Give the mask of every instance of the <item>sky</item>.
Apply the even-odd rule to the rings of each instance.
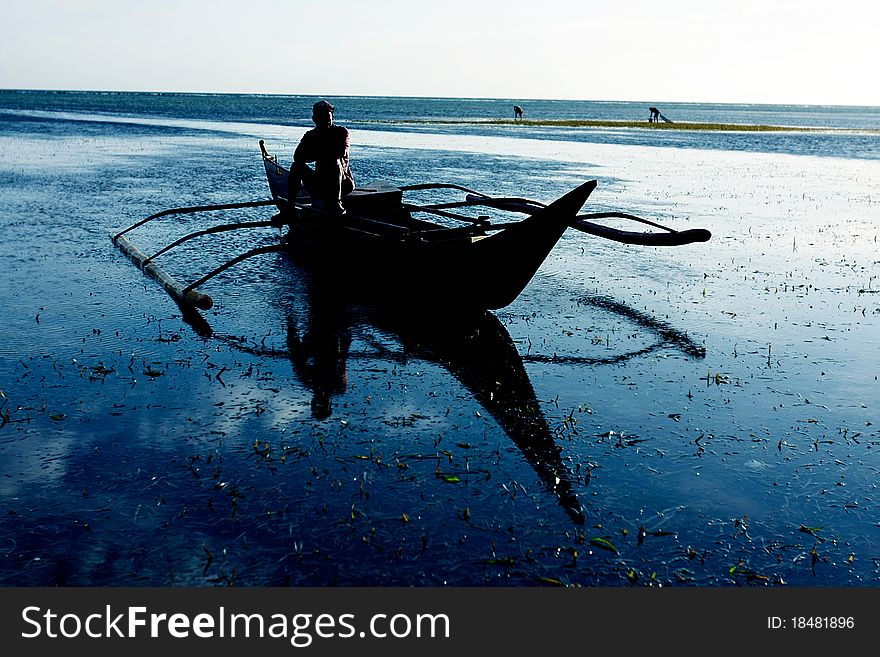
[[[864,105],[880,106],[877,41],[880,36],[880,2],[860,0],[739,0],[729,3],[712,0],[444,0],[139,0],[0,0],[0,89],[48,89],[293,94],[338,96],[363,95],[531,99],[556,99]]]

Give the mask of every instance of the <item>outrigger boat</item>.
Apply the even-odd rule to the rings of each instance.
[[[288,172],[259,140],[271,200],[170,209],[154,214],[111,236],[114,243],[146,273],[157,279],[180,305],[206,310],[214,305],[211,297],[197,288],[243,260],[266,253],[285,252],[320,278],[341,282],[346,288],[359,287],[414,304],[423,299],[434,306],[450,304],[459,309],[490,310],[506,307],[518,297],[568,228],[615,241],[650,246],[676,246],[709,240],[710,232],[702,229],[675,230],[624,212],[579,213],[598,182],[590,179],[548,205],[524,198],[492,197],[455,184],[420,184],[397,187],[382,183],[356,189],[344,198],[345,215],[334,215],[315,208],[306,195],[288,199]],[[181,243],[203,236],[224,231],[267,226],[290,227],[280,242],[256,247],[231,259],[191,284],[183,285],[154,261]],[[128,233],[154,219],[168,215],[274,205],[279,212],[269,220],[226,224],[194,231],[148,256],[130,241]],[[426,204],[411,204],[404,199],[405,193],[446,189],[464,193],[464,200]],[[656,229],[650,232],[626,231],[595,223],[608,218],[633,220]],[[524,215],[512,221],[493,221],[486,210],[509,216]]]

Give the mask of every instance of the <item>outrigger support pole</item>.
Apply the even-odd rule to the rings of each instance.
[[[586,213],[577,215],[570,225],[574,229],[603,238],[623,243],[647,246],[678,246],[707,241],[711,238],[711,233],[704,229],[676,230],[652,221],[627,213],[612,211],[606,212]],[[486,197],[479,195],[466,197],[469,203],[481,204],[505,210],[531,214],[536,208],[542,206],[538,202],[525,199],[511,199]],[[657,232],[653,233],[621,230],[595,223],[591,220],[609,218],[626,219],[647,225],[665,232]]]
[[[252,249],[236,257],[217,268],[183,289],[182,291],[184,295],[194,292],[196,288],[217,275],[244,260],[254,256],[269,253],[285,251],[288,247],[286,244],[273,244]]]
[[[266,221],[246,222],[220,225],[205,229],[193,232],[178,239],[164,247],[146,259],[142,265],[146,265],[159,256],[187,241],[201,236],[245,228],[271,227],[279,225],[274,219]]]
[[[484,194],[456,184],[446,183],[426,183],[424,184],[417,184],[402,186],[398,188],[402,191],[411,191],[437,189],[455,189],[466,193],[475,195],[480,197],[489,198]]]
[[[258,201],[213,205],[185,207],[169,209],[149,216],[139,221],[118,233],[112,236],[114,242],[120,237],[126,233],[154,219],[175,214],[189,214],[204,211],[211,211],[265,206],[270,205],[275,205],[275,200]]]
[[[177,214],[190,214],[198,212],[267,206],[276,204],[274,200],[257,201],[175,208],[166,210],[149,216],[133,224],[120,232],[111,235],[112,242],[135,263],[138,267],[161,283],[168,293],[179,303],[205,310],[210,309],[213,305],[212,298],[196,289],[197,285],[244,258],[239,258],[201,279],[196,284],[185,286],[158,265],[154,263],[153,259],[181,243],[202,235],[229,230],[240,227],[264,227],[278,225],[272,221],[248,222],[236,224],[227,224],[194,232],[179,239],[150,256],[146,255],[126,237],[127,233],[156,218]]]
[[[474,224],[478,226],[488,226],[489,222],[487,218],[479,217],[471,217],[455,213],[451,213],[435,206],[421,206],[417,205],[403,204],[403,209],[408,211],[423,212]],[[471,205],[480,205],[478,204],[468,204]]]
[[[703,229],[676,230],[632,214],[612,211],[578,214],[570,226],[576,230],[614,241],[631,244],[650,246],[676,246],[705,241],[711,239],[711,233]],[[458,185],[445,183],[433,184],[429,183],[405,186],[399,188],[405,191],[436,189],[455,189],[466,193],[466,200],[462,202],[441,203],[423,206],[405,206],[411,210],[418,210],[456,219],[468,221],[480,225],[480,220],[453,213],[446,212],[446,210],[464,207],[483,206],[527,214],[532,214],[547,206],[540,202],[523,198],[493,197]],[[626,219],[644,224],[665,232],[653,233],[620,230],[594,223],[592,220],[608,218]]]

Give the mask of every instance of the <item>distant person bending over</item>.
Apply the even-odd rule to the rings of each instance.
[[[289,181],[289,199],[295,200],[301,185],[305,187],[312,201],[312,207],[334,214],[345,214],[342,198],[353,190],[355,185],[349,162],[350,141],[349,130],[333,123],[334,106],[324,99],[314,104],[312,118],[316,127],[306,132],[295,150]],[[313,161],[315,165],[314,170],[308,165]]]
[[[520,121],[523,117],[523,110],[520,106],[516,105],[514,105],[515,120],[520,119]]]
[[[659,110],[655,107],[650,107],[649,110],[650,114],[649,118],[649,122],[659,122],[660,118],[660,114]]]

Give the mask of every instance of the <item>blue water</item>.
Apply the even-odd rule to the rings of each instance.
[[[735,124],[880,130],[880,107],[680,103],[549,100],[483,99],[352,96],[334,98],[337,119],[342,121],[512,118],[512,105],[517,103],[524,107],[526,117],[537,120],[567,119],[626,120],[647,120],[649,104],[659,105],[664,115],[675,121]],[[0,90],[0,108],[99,112],[124,116],[149,116],[249,122],[278,122],[284,124],[304,124],[308,121],[312,104],[318,98],[311,96],[105,92]]]
[[[877,586],[880,582],[880,501],[876,488],[880,442],[880,293],[879,229],[880,135],[879,108],[336,97],[337,121],[353,127],[353,165],[358,181],[451,182],[489,193],[549,201],[589,178],[600,182],[584,211],[620,209],[676,226],[711,229],[710,242],[667,250],[624,246],[568,231],[518,301],[473,325],[414,322],[405,298],[390,312],[329,299],[280,253],[246,261],[204,285],[216,304],[198,320],[189,316],[113,247],[108,234],[166,208],[265,199],[268,193],[256,139],[286,158],[308,121],[313,97],[0,91],[0,331],[0,585],[314,585]],[[827,128],[821,132],[771,133],[542,128],[430,123],[430,119],[511,118],[514,101],[532,118],[645,119],[652,104],[673,120]],[[163,267],[191,281],[247,248],[278,242],[277,228],[198,239],[163,258]],[[158,219],[132,234],[133,242],[148,250],[211,223],[267,219],[269,208]]]
[[[589,101],[380,97],[334,97],[337,122],[365,129],[388,129],[387,122],[510,119],[514,102],[524,107],[526,118],[537,120],[606,120],[647,122],[649,104],[659,105],[664,115],[674,121],[742,125],[825,128],[847,133],[777,133],[662,131],[599,128],[584,130],[515,126],[516,136],[543,140],[559,138],[598,143],[669,146],[687,148],[786,153],[855,158],[880,159],[880,107],[672,103]],[[310,126],[311,105],[317,98],[309,96],[97,92],[0,91],[0,111],[15,112],[45,111],[143,118],[184,119],[217,122]],[[396,125],[394,130],[483,135],[512,134],[512,128],[471,125],[460,127],[438,124],[430,126]],[[874,134],[859,134],[867,129]]]

